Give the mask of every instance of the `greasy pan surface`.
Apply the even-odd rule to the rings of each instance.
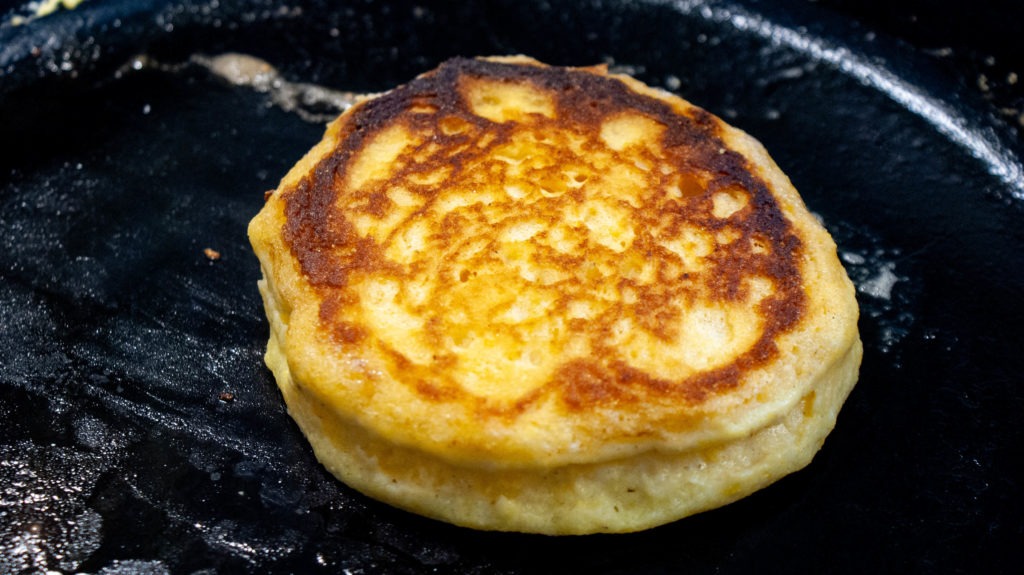
[[[260,2],[91,2],[13,27],[9,10],[0,29],[0,502],[0,572],[65,572],[600,573],[707,572],[1010,572],[1024,560],[1020,461],[1024,324],[1024,194],[1020,139],[988,112],[978,94],[964,92],[920,53],[804,2],[499,2],[483,7],[369,2],[276,4]],[[453,55],[524,53],[554,64],[612,63],[705,107],[760,139],[833,234],[858,291],[865,356],[860,380],[822,452],[808,468],[734,505],[639,534],[562,538],[473,532],[409,515],[367,499],[336,481],[318,465],[261,361],[268,331],[255,285],[259,271],[244,228],[286,169],[321,136],[324,105],[299,103],[297,112],[267,92],[230,84],[189,58],[227,51],[249,53],[271,62],[287,80],[358,92],[387,89]]]

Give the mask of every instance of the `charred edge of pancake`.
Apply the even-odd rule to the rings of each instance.
[[[385,258],[379,245],[358,235],[353,224],[332,209],[348,162],[361,150],[368,137],[413,106],[427,106],[437,113],[412,117],[411,124],[450,115],[499,134],[488,148],[503,141],[506,127],[468,112],[457,87],[460,76],[512,82],[529,82],[556,95],[556,117],[569,124],[598,126],[605,113],[634,108],[665,125],[661,148],[684,150],[679,171],[711,173],[711,180],[695,200],[706,200],[718,191],[739,188],[749,194],[748,205],[741,210],[744,219],[730,218],[728,223],[709,217],[703,223],[710,232],[729,225],[749,241],[758,241],[771,247],[767,255],[742,254],[734,250],[715,250],[708,258],[715,270],[710,288],[718,299],[729,301],[743,297],[742,273],[752,269],[774,280],[774,293],[761,301],[759,311],[766,322],[760,338],[733,362],[675,382],[656,378],[624,363],[577,359],[565,363],[548,383],[513,402],[498,403],[471,395],[455,385],[433,380],[427,370],[420,371],[395,350],[389,350],[395,363],[410,371],[419,396],[436,401],[478,401],[477,409],[488,414],[513,416],[555,392],[565,407],[572,410],[637,401],[649,396],[697,403],[716,393],[736,387],[745,372],[767,363],[779,354],[774,339],[798,325],[806,305],[799,262],[802,245],[766,184],[752,172],[746,158],[723,145],[720,125],[710,113],[694,107],[683,116],[664,101],[633,91],[618,79],[576,69],[503,63],[471,59],[452,59],[435,70],[349,111],[352,115],[339,136],[340,145],[283,196],[286,203],[284,237],[305,276],[322,297],[320,320],[340,345],[358,342],[368,334],[362,328],[337,320],[335,315],[347,298],[341,291],[353,271],[401,274],[401,268]],[[381,192],[367,204],[367,211],[385,213],[389,200]],[[458,174],[465,158],[458,156],[443,159]],[[443,144],[465,143],[438,133],[437,140]],[[395,174],[393,179],[403,179],[411,173],[408,168]],[[680,214],[682,220],[693,214]]]

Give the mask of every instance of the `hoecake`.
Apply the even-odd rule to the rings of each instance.
[[[834,425],[838,410],[856,381],[861,355],[854,290],[837,257],[834,243],[760,144],[702,109],[604,68],[554,68],[524,57],[451,60],[405,85],[359,102],[330,125],[323,139],[284,178],[248,229],[265,278],[259,283],[272,329],[266,358],[292,414],[326,467],[347,484],[382,501],[432,517],[475,528],[558,534],[631,531],[650,527],[736,500],[808,464]]]

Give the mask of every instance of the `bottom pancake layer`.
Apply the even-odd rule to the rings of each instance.
[[[263,280],[260,285],[272,327],[266,356],[291,414],[309,440],[316,455],[326,468],[348,485],[376,499],[419,514],[478,529],[556,534],[573,534],[627,532],[645,529],[738,500],[807,465],[834,426],[839,409],[855,384],[862,353],[861,343],[857,339],[847,352],[822,371],[807,393],[777,420],[741,438],[687,450],[666,451],[654,450],[623,458],[586,464],[500,469],[451,463],[423,451],[391,443],[335,413],[294,379],[282,350],[287,329],[272,291]]]

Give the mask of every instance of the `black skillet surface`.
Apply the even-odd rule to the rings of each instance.
[[[1020,142],[968,80],[952,78],[930,55],[806,2],[506,2],[450,7],[446,4],[346,2],[327,9],[319,2],[90,2],[14,28],[8,20],[27,11],[18,3],[0,26],[0,421],[0,573],[56,571],[113,573],[312,572],[348,573],[1013,572],[1024,561],[1021,456],[1024,259],[1024,193]],[[610,61],[708,108],[761,139],[834,234],[859,294],[866,353],[860,380],[825,447],[810,467],[738,503],[641,534],[565,538],[473,532],[413,516],[366,499],[324,473],[286,412],[261,356],[267,331],[255,285],[259,273],[244,228],[278,178],[321,134],[322,126],[272,103],[268,94],[230,85],[199,66],[131,66],[136,53],[169,65],[231,50],[264,57],[288,79],[357,91],[385,89],[453,55],[524,52],[552,63],[579,64]]]

